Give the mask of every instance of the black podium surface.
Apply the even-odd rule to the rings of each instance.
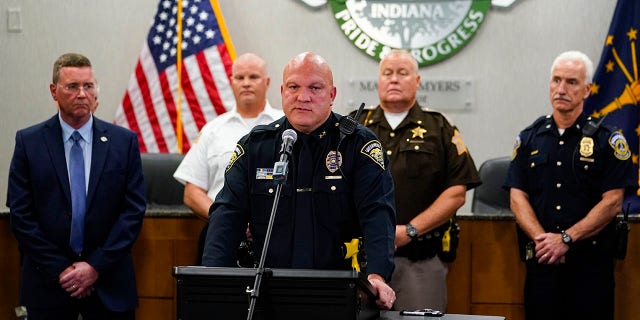
[[[379,312],[359,273],[354,271],[283,269],[267,269],[269,274],[264,274],[253,319],[260,320],[275,319],[280,320],[297,319],[326,320],[373,320],[379,318]],[[250,268],[179,267],[173,267],[173,274],[177,282],[177,319],[184,320],[206,319],[245,320],[248,314],[249,296],[246,291],[254,285],[256,269]]]

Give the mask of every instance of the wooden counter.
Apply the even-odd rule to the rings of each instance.
[[[496,315],[516,320],[524,320],[523,293],[525,267],[518,257],[514,222],[512,216],[494,215],[460,215],[461,238],[457,260],[451,264],[448,278],[449,302],[448,313],[465,314]],[[184,212],[165,211],[151,212],[146,216],[141,233],[133,249],[140,303],[137,313],[137,319],[175,319],[175,281],[171,274],[171,267],[178,265],[192,265],[196,258],[198,236],[205,223]],[[636,301],[640,293],[640,222],[635,217],[632,223],[627,258],[616,265],[616,319],[633,319],[633,315],[640,314],[640,305]],[[0,285],[0,319],[15,319],[14,307],[18,305],[19,275],[19,255],[16,241],[10,231],[8,214],[0,214],[0,272],[3,276]]]

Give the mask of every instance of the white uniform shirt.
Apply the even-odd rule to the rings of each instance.
[[[191,148],[175,172],[173,177],[184,185],[188,182],[206,190],[209,198],[213,200],[224,184],[224,172],[238,141],[252,129],[253,125],[249,124],[233,109],[217,117],[208,123],[202,128],[199,139]],[[256,125],[268,124],[284,116],[282,110],[272,108],[268,102],[264,109],[252,123]]]

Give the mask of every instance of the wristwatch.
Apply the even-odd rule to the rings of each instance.
[[[418,232],[417,228],[409,223],[405,225],[406,227],[406,235],[413,239],[417,238],[418,234]]]
[[[570,247],[573,241],[570,235],[569,235],[563,230],[562,229],[561,234],[563,243],[564,243]]]

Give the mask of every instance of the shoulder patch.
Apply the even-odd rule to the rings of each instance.
[[[520,148],[522,142],[521,141],[520,134],[516,137],[516,141],[515,141],[511,157],[512,157],[512,160],[515,159],[518,153],[518,149]]]
[[[628,146],[626,139],[620,131],[614,131],[609,138],[609,142],[610,146],[614,149],[614,156],[620,160],[626,160],[630,158],[631,152]]]
[[[361,150],[361,153],[369,157],[384,170],[385,168],[383,150],[380,142],[376,140],[371,140],[364,145]]]
[[[237,144],[232,154],[228,164],[225,170],[225,173],[229,171],[229,170],[234,164],[237,160],[245,154],[245,152],[243,148],[240,144]]]
[[[457,152],[459,156],[467,152],[468,152],[467,148],[463,140],[462,135],[458,129],[454,129],[454,135],[451,142],[456,145],[457,151]]]

